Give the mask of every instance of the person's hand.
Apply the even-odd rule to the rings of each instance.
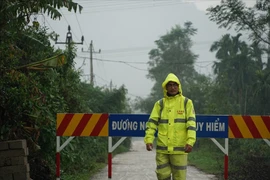
[[[149,143],[145,145],[147,146],[146,147],[147,151],[152,151],[153,147],[153,144]]]
[[[186,144],[185,148],[185,152],[188,153],[190,153],[192,150],[192,146],[188,144]]]

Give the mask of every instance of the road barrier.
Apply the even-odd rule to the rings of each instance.
[[[56,152],[56,175],[57,180],[60,180],[60,152],[75,136],[106,136],[109,138],[108,151],[108,178],[112,178],[112,152],[124,141],[126,137],[144,137],[145,134],[146,124],[149,118],[149,114],[120,114],[94,113],[90,114],[86,113],[57,113]],[[231,115],[196,115],[196,130],[197,138],[210,138],[219,148],[224,154],[224,179],[228,180],[228,144],[229,138],[258,138],[263,139],[270,146],[270,122],[270,116],[253,116]],[[61,146],[60,144],[60,136],[70,136]],[[116,144],[112,145],[112,137],[122,137]],[[224,147],[214,138],[221,138],[225,139],[225,145]]]

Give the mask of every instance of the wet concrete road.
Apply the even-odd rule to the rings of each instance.
[[[92,177],[90,180],[128,180],[157,180],[155,172],[155,151],[150,152],[146,151],[145,146],[143,140],[132,140],[132,148],[130,152],[119,154],[115,156],[112,160],[112,177],[108,179],[108,167],[104,168],[101,172]],[[191,166],[188,166],[187,173],[187,180],[211,180],[215,179],[213,175],[206,174]]]

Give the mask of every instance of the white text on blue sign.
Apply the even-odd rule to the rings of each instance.
[[[146,122],[129,121],[129,119],[123,120],[123,119],[120,121],[112,121],[112,130],[127,130],[134,131],[141,130],[145,130],[146,124]]]

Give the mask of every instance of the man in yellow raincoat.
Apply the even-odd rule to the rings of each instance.
[[[158,131],[157,135],[156,156],[156,172],[158,180],[171,180],[171,175],[174,180],[186,180],[187,158],[187,154],[192,151],[192,148],[196,140],[196,124],[195,113],[192,100],[189,99],[182,95],[182,91],[181,84],[177,76],[172,73],[169,73],[162,85],[164,93],[164,98],[156,102],[151,113],[148,121],[146,125],[146,129],[145,134],[144,141],[146,145],[146,149],[150,152],[153,148],[153,142],[155,138],[156,129]]]

